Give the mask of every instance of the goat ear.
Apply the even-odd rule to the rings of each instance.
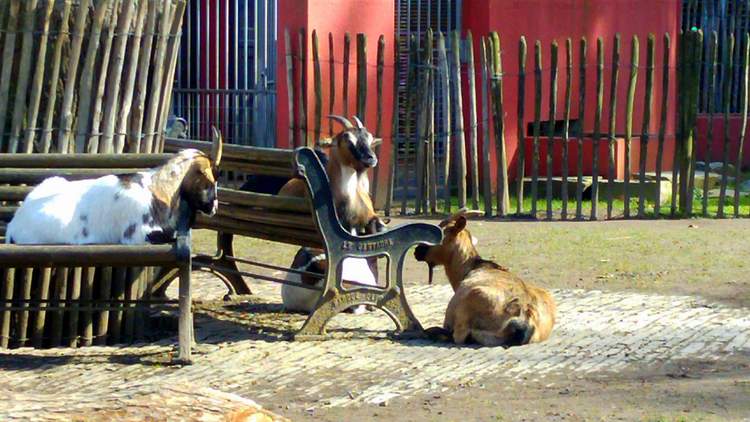
[[[212,161],[214,166],[218,167],[221,161],[222,156],[223,144],[223,138],[219,130],[216,129],[216,127],[212,126],[212,137],[213,143],[210,158]]]
[[[375,147],[381,144],[382,144],[383,140],[382,138],[374,138],[371,144],[371,147]]]
[[[465,217],[463,215],[458,217],[455,221],[454,226],[456,232],[459,232],[465,229],[467,221]]]
[[[349,129],[354,128],[352,124],[349,120],[342,116],[338,115],[328,115],[327,117],[330,119],[335,121],[341,124],[346,128],[344,129]]]

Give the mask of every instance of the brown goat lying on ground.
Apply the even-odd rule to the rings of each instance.
[[[440,223],[444,233],[444,239],[440,245],[433,246],[419,245],[415,251],[415,256],[418,261],[426,262],[430,267],[430,283],[432,278],[432,267],[443,264],[446,274],[455,293],[448,305],[443,328],[433,328],[426,330],[430,337],[444,338],[449,335],[456,344],[463,344],[472,340],[484,346],[500,346],[507,347],[545,341],[550,335],[555,322],[556,310],[555,302],[548,291],[525,282],[505,268],[491,261],[485,260],[478,255],[473,238],[466,228],[468,212],[454,215]]]

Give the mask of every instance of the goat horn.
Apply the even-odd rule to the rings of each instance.
[[[350,129],[354,127],[352,124],[349,120],[342,116],[338,115],[328,115],[327,117],[342,124],[346,129]]]
[[[353,115],[352,118],[356,123],[356,127],[359,129],[364,129],[364,126],[360,120],[356,115]]]
[[[212,126],[212,138],[213,142],[210,159],[213,161],[213,165],[218,167],[221,161],[222,156],[223,144],[223,139],[221,134],[219,130],[214,126]]]

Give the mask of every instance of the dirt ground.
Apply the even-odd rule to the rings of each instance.
[[[528,280],[550,288],[572,288],[611,291],[633,291],[666,295],[691,295],[733,307],[750,308],[750,220],[682,220],[583,222],[504,222],[476,219],[468,227],[479,240],[478,248],[482,256],[501,263]],[[741,420],[750,416],[750,354],[740,354],[719,362],[699,359],[648,367],[615,375],[566,376],[547,377],[542,381],[510,381],[506,379],[477,379],[438,393],[388,401],[386,406],[362,405],[358,406],[306,409],[305,404],[290,397],[258,401],[269,409],[296,420],[360,421],[365,420],[544,420]],[[245,256],[256,256],[261,252],[263,258],[287,266],[296,248],[255,240],[240,241],[239,251]],[[411,258],[406,266],[406,285],[426,283],[426,269]],[[196,237],[203,248],[210,249],[211,239],[199,232]],[[446,283],[444,275],[436,272],[436,283]],[[409,221],[396,219],[391,224]]]

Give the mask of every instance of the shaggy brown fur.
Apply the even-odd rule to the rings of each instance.
[[[475,248],[472,236],[466,228],[466,215],[461,212],[442,222],[444,238],[440,245],[429,247],[421,244],[415,251],[415,259],[428,263],[431,272],[433,266],[443,265],[450,283],[455,292],[447,308],[443,328],[448,331],[456,344],[463,344],[471,340],[486,346],[502,346],[506,347],[544,341],[550,336],[556,317],[556,305],[550,293],[544,289],[531,285],[494,262],[482,259]],[[430,331],[434,333],[440,329]]]

